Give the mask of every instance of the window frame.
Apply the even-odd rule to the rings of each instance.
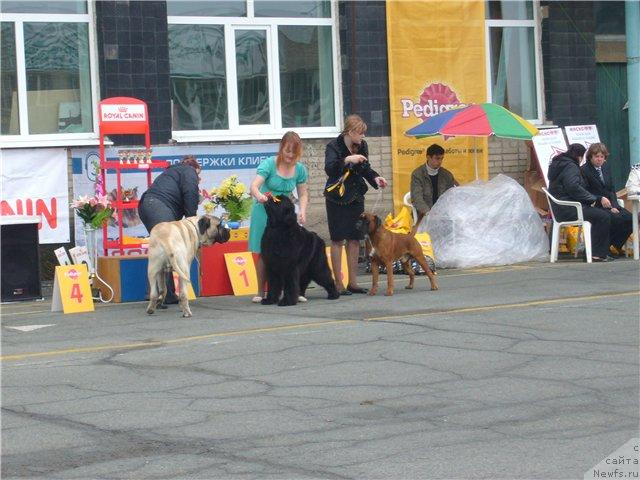
[[[330,0],[331,16],[327,18],[310,18],[254,17],[253,0],[247,0],[247,17],[220,17],[168,16],[168,24],[197,25],[222,25],[224,29],[228,112],[229,127],[225,130],[172,130],[172,137],[177,143],[186,142],[240,140],[254,139],[258,140],[279,139],[285,132],[295,128],[282,126],[282,112],[280,86],[278,27],[282,25],[307,26],[331,26],[334,96],[334,125],[325,127],[295,127],[296,132],[303,138],[328,138],[340,132],[342,92],[340,80],[340,69],[339,36],[336,0]],[[235,48],[235,30],[255,30],[266,30],[268,59],[270,115],[271,123],[267,125],[239,125],[238,116],[237,82]]]
[[[81,14],[14,13],[0,13],[0,21],[14,24],[15,32],[16,67],[20,134],[16,135],[0,135],[0,146],[5,148],[52,146],[70,146],[93,145],[97,144],[99,136],[97,104],[100,97],[99,88],[99,79],[97,61],[97,40],[95,28],[94,0],[87,0],[87,13]],[[24,35],[24,23],[87,23],[88,30],[89,73],[91,84],[91,115],[93,128],[91,132],[75,133],[60,133],[38,134],[25,133],[28,129],[28,108]]]
[[[533,19],[527,20],[511,20],[485,19],[485,50],[487,97],[489,103],[493,101],[491,60],[491,28],[499,27],[503,28],[508,27],[522,27],[533,28],[535,82],[537,109],[537,118],[527,118],[528,121],[535,125],[543,125],[545,116],[544,107],[544,89],[542,71],[541,25],[539,0],[530,0],[532,4]]]
[[[275,112],[275,104],[280,102],[279,82],[274,81],[274,64],[273,49],[269,47],[275,41],[277,45],[278,39],[273,37],[273,30],[270,26],[254,24],[250,26],[244,25],[234,25],[230,27],[231,43],[227,42],[227,31],[225,28],[225,53],[227,69],[227,85],[228,115],[229,130],[234,129],[245,134],[262,133],[268,132],[272,129],[271,125],[277,125],[278,121]],[[269,124],[253,124],[241,125],[239,122],[237,69],[236,52],[236,31],[261,31],[265,32],[265,39],[267,46],[267,65],[268,85],[269,107]],[[227,48],[228,45],[233,45],[233,48]],[[221,130],[213,130],[218,132]]]

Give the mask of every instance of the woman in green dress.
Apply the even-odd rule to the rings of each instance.
[[[257,174],[250,186],[250,191],[255,200],[252,209],[249,236],[249,250],[254,253],[261,254],[261,241],[267,222],[267,215],[263,204],[269,199],[264,193],[269,192],[273,195],[289,195],[296,189],[299,201],[298,223],[304,224],[306,220],[306,211],[308,203],[307,170],[305,166],[298,162],[302,154],[302,140],[295,132],[289,131],[282,137],[277,155],[263,160],[257,168]],[[252,298],[252,302],[259,304],[264,296],[265,272],[264,264],[261,256],[259,256],[256,265],[258,285],[258,295]]]

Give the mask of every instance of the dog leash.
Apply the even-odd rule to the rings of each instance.
[[[377,192],[376,199],[373,207],[371,211],[371,213],[376,214],[377,211],[379,207],[380,203],[382,199],[382,189],[378,187]]]

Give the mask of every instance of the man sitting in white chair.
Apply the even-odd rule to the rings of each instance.
[[[610,241],[610,221],[609,214],[596,206],[599,202],[606,208],[611,208],[611,202],[605,197],[599,197],[587,191],[587,183],[580,171],[579,162],[586,151],[585,147],[579,144],[571,144],[566,152],[555,156],[550,164],[548,173],[549,183],[549,192],[558,200],[581,202],[584,220],[589,221],[591,225],[592,261],[597,262],[607,262],[613,258],[608,256]],[[576,207],[559,205],[553,205],[554,217],[559,221],[576,220]]]
[[[433,144],[426,150],[426,163],[418,167],[412,172],[410,192],[411,194],[411,202],[416,210],[418,215],[418,219],[422,219],[431,209],[438,199],[447,190],[458,185],[458,183],[451,172],[442,167],[444,156],[444,150],[439,144]]]

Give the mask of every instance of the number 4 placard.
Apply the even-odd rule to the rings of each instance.
[[[257,282],[256,271],[253,257],[251,252],[236,252],[234,253],[225,253],[224,255],[227,268],[233,291],[235,296],[248,295],[255,295],[257,292]]]
[[[56,266],[55,271],[53,296],[51,309],[53,312],[60,311],[64,311],[64,313],[74,313],[94,311],[94,307],[86,264],[73,265]]]

